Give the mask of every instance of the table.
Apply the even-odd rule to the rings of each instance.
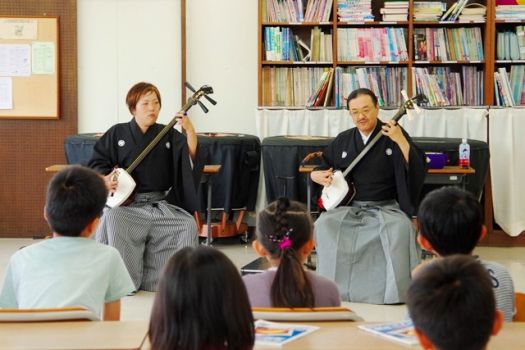
[[[202,133],[197,134],[200,147],[204,148],[206,154],[205,164],[222,164],[221,170],[215,175],[214,182],[219,185],[213,187],[212,207],[228,213],[232,210],[239,209],[254,211],[255,207],[259,178],[260,156],[261,148],[259,139],[255,136],[251,135],[227,133]],[[93,147],[101,135],[100,133],[89,133],[67,136],[64,146],[67,160],[69,164],[79,164],[86,165],[90,159],[93,151]],[[205,212],[207,208],[207,191],[205,186],[200,186],[199,191],[201,212]]]
[[[299,166],[301,162],[308,153],[322,151],[331,142],[332,138],[304,136],[299,137],[293,136],[276,136],[265,138],[262,142],[262,151],[267,201],[270,202],[283,195],[307,204],[307,208],[316,208],[317,194],[312,193],[308,197],[308,185],[311,168]],[[430,169],[428,178],[425,182],[421,196],[441,185],[459,184],[480,198],[488,169],[488,161],[489,155],[488,146],[484,141],[468,140],[471,147],[471,166],[477,170],[470,169],[466,172],[458,167],[451,166],[444,169]],[[413,141],[425,152],[443,152],[447,154],[450,164],[458,164],[458,148],[462,139],[417,137]],[[454,174],[446,174],[447,171],[454,171]],[[310,202],[306,199],[310,197]]]
[[[428,169],[426,178],[425,179],[425,184],[450,185],[460,185],[464,189],[466,189],[466,183],[467,175],[475,174],[477,172],[472,167],[464,168],[457,166],[446,166],[441,169]]]
[[[0,350],[38,349],[108,349],[112,350],[129,349],[149,349],[149,343],[146,338],[148,327],[148,321],[108,321],[104,322],[51,322],[2,324],[0,328]],[[422,349],[418,346],[406,346],[363,331],[357,328],[361,322],[306,322],[306,324],[320,326],[319,330],[285,345],[286,349],[349,350]],[[491,338],[487,349],[525,349],[525,323],[520,322],[504,323],[503,328],[497,336]],[[275,347],[255,345],[256,350],[276,349]]]
[[[302,136],[276,136],[265,138],[262,142],[262,153],[265,185],[267,202],[271,202],[281,196],[285,196],[305,203],[307,202],[307,188],[306,184],[309,177],[307,174],[299,174],[298,169],[299,165],[306,155],[313,152],[321,151],[334,139],[330,137]],[[312,164],[319,164],[320,159],[312,160]],[[313,201],[317,199],[311,197]]]
[[[489,148],[487,143],[483,141],[473,140],[469,139],[468,141],[471,150],[470,155],[470,166],[475,169],[475,173],[467,173],[463,179],[463,183],[458,183],[477,197],[475,198],[481,198],[485,181],[487,177],[489,165]],[[460,138],[417,137],[416,137],[412,138],[419,148],[426,152],[444,152],[448,157],[449,162],[448,164],[452,166],[458,164],[458,147],[461,142]],[[430,191],[444,184],[455,184],[453,183],[448,183],[444,176],[436,176],[431,177],[425,184],[423,188],[422,195],[423,196]],[[430,181],[443,181],[434,183]]]
[[[290,350],[295,349],[307,350],[311,349],[320,350],[326,350],[330,349],[337,350],[380,350],[403,349],[423,349],[419,346],[413,346],[403,345],[383,338],[356,328],[362,322],[305,322],[305,324],[314,325],[321,327],[320,329],[310,334],[284,345],[283,348]],[[525,349],[525,323],[515,323],[505,323],[499,334],[491,339],[487,349]],[[254,349],[258,350],[275,349],[275,347],[267,346],[260,346],[256,345]]]
[[[68,164],[80,164],[86,166],[91,158],[92,157],[93,149],[98,139],[104,134],[100,133],[85,133],[83,134],[73,135],[67,136],[64,142],[65,157]]]
[[[55,349],[59,350],[94,349],[124,350],[141,348],[146,338],[149,325],[147,321],[117,321],[93,322],[79,321],[77,322],[46,322],[24,323],[1,323],[0,328],[0,350],[35,349]]]
[[[260,173],[259,169],[260,165],[261,150],[260,141],[256,136],[243,134],[227,133],[198,133],[199,145],[205,149],[206,155],[205,164],[222,164],[221,171],[215,176],[214,180],[217,185],[213,189],[213,193],[212,208],[229,213],[233,210],[237,209],[241,209],[249,211],[254,211],[257,197],[257,192]],[[203,199],[206,197],[206,191],[201,187],[200,192]],[[202,199],[200,203],[205,203]]]

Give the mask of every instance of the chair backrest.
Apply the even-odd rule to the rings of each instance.
[[[254,307],[252,310],[254,319],[259,319],[277,321],[362,321],[364,320],[352,310],[346,307],[328,307],[306,308],[260,308]]]
[[[90,310],[84,307],[64,307],[62,308],[29,309],[0,309],[0,323],[25,322],[41,322],[64,321],[84,320],[89,321],[99,321],[100,319]]]
[[[300,163],[300,166],[303,166],[310,162],[313,159],[322,157],[323,152],[321,151],[315,151],[317,152],[312,152],[306,155]]]
[[[525,322],[525,293],[518,292],[516,293],[515,294],[515,301],[516,313],[514,317],[513,321],[518,322]]]

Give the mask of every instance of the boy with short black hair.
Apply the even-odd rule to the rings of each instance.
[[[419,232],[417,239],[422,248],[438,256],[446,256],[454,254],[462,254],[471,255],[478,241],[486,235],[487,231],[483,224],[482,209],[478,201],[471,193],[456,187],[443,187],[428,193],[420,205],[417,216]],[[504,313],[505,321],[512,321],[514,315],[515,301],[514,287],[512,279],[505,267],[498,263],[487,261],[480,261],[490,274],[498,309]]]
[[[421,268],[413,280],[407,292],[407,307],[420,343],[424,349],[468,350],[484,350],[492,334],[496,335],[502,327],[503,316],[500,310],[496,310],[496,306],[491,279],[486,269],[475,258],[465,255],[454,255],[447,257],[435,259]]]
[[[103,320],[120,320],[120,299],[136,289],[117,250],[94,241],[90,237],[95,231],[107,198],[108,193],[103,180],[95,171],[79,166],[71,166],[53,176],[48,186],[44,216],[53,232],[53,238],[31,245],[20,250],[11,257],[6,273],[3,287],[0,293],[0,308],[46,308],[84,305],[97,315],[101,316],[104,304]]]

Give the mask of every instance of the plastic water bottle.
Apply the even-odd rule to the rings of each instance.
[[[468,143],[466,138],[462,138],[462,142],[459,146],[459,166],[463,168],[467,168],[470,167],[470,147]]]

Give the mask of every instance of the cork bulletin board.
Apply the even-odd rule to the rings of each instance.
[[[0,17],[0,119],[58,119],[60,115],[59,62],[59,17]]]

